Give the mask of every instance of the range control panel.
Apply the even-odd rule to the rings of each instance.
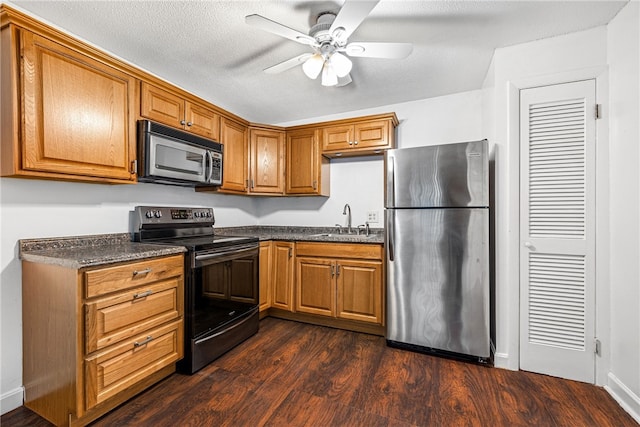
[[[161,224],[169,225],[174,224],[212,224],[215,222],[213,208],[189,207],[164,207],[142,206],[136,206],[134,212],[135,221],[138,225]]]

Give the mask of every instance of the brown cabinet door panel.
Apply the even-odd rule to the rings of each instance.
[[[354,140],[354,129],[353,125],[346,125],[342,126],[335,126],[322,129],[322,147],[323,151],[340,150],[346,150],[352,148]]]
[[[183,128],[185,113],[184,100],[180,97],[172,93],[148,84],[142,81],[141,86],[141,115],[151,120],[174,127]]]
[[[286,242],[274,242],[273,247],[274,267],[272,287],[272,307],[290,311],[294,311],[293,302],[294,263],[294,243]]]
[[[355,139],[353,147],[356,148],[365,148],[388,147],[390,142],[390,121],[382,120],[380,121],[375,121],[362,123],[354,125],[355,133]]]
[[[319,179],[319,171],[320,157],[317,131],[313,130],[310,131],[292,132],[287,135],[287,147],[286,160],[287,164],[286,187],[286,193],[291,194],[315,194],[318,190],[320,184]]]
[[[100,177],[133,181],[136,176],[131,173],[131,163],[135,158],[135,119],[133,115],[135,98],[135,81],[133,77],[40,36],[24,31],[22,35],[23,54],[22,59],[22,105],[24,114],[22,139],[22,169],[38,172],[48,172],[68,175]]]
[[[270,241],[264,241],[260,243],[259,266],[259,299],[260,311],[263,311],[271,307],[272,269],[272,251],[271,249],[272,245]]]
[[[255,193],[280,194],[284,194],[284,133],[282,132],[257,129],[250,130],[250,192]]]
[[[238,192],[246,192],[248,176],[247,172],[248,164],[248,142],[247,135],[248,127],[223,117],[221,120],[220,141],[223,145],[223,183],[220,189],[224,190]]]
[[[335,262],[329,259],[311,258],[302,258],[298,257],[296,260],[297,269],[296,270],[297,283],[296,290],[296,311],[301,312],[326,316],[335,316]]]
[[[218,114],[204,107],[186,101],[185,110],[185,129],[191,132],[207,138],[219,141],[220,137],[220,118]]]
[[[382,273],[382,262],[345,260],[337,260],[337,267],[338,272],[337,279],[338,296],[337,301],[337,317],[345,319],[355,320],[378,324],[382,324],[382,287],[381,283]]]

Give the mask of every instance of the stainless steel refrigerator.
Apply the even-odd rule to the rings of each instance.
[[[491,355],[490,332],[489,233],[489,177],[488,144],[486,140],[472,142],[389,150],[385,153],[385,192],[387,291],[387,317],[386,338],[389,345],[457,357],[477,359],[481,363],[489,362]]]

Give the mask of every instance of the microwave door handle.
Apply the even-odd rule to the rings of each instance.
[[[207,183],[210,183],[213,173],[213,157],[210,151],[206,150],[208,151],[205,151],[206,155],[205,164],[205,170],[206,172],[208,166],[208,172],[206,180]]]

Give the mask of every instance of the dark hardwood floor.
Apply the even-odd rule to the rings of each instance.
[[[344,331],[271,318],[262,320],[258,334],[192,376],[174,374],[93,423],[93,426],[428,426],[635,426],[635,421],[600,387],[536,374],[485,367],[387,347],[382,337]],[[0,417],[1,426],[50,426],[46,421],[22,407]]]

